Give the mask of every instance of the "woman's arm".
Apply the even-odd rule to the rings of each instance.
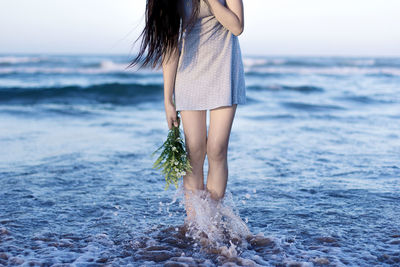
[[[178,64],[180,53],[180,42],[178,39],[178,46],[171,51],[168,51],[167,54],[162,55],[162,63],[164,86],[164,103],[167,121],[169,129],[172,129],[173,125],[177,127],[179,126],[180,122],[179,122],[173,97],[175,86],[175,81],[177,72]],[[182,20],[184,14],[183,9],[183,5],[180,0],[178,3],[178,11]]]
[[[168,128],[171,129],[173,125],[178,127],[180,123],[179,123],[178,119],[175,105],[173,97],[173,93],[175,85],[175,79],[176,75],[179,56],[179,48],[177,48],[171,53],[170,57],[167,56],[165,61],[162,65],[163,70],[164,86],[164,103]]]
[[[212,12],[216,18],[221,24],[235,35],[238,36],[242,33],[244,28],[244,24],[243,5],[242,0],[226,0],[227,8],[217,0],[206,0],[210,7]]]
[[[171,54],[170,56],[166,55],[166,57],[165,61],[162,66],[163,71],[164,87],[164,103],[167,104],[173,104],[173,92],[175,83],[175,79],[177,70],[179,55],[179,48],[176,48]]]

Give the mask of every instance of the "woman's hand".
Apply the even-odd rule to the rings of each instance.
[[[226,0],[226,6],[222,4],[219,0],[205,0],[211,11],[215,17],[223,26],[234,34],[234,35],[239,36],[243,32],[244,26],[244,17],[243,4],[242,0]]]
[[[173,103],[169,102],[166,102],[165,105],[165,109],[167,122],[168,124],[168,128],[171,129],[173,125],[177,127],[179,127],[180,121],[179,122],[179,118],[177,115],[176,109]]]

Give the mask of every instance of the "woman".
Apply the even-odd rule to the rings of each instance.
[[[227,152],[230,133],[237,105],[246,103],[246,97],[242,58],[238,38],[244,28],[243,5],[242,0],[148,0],[146,8],[146,25],[142,33],[143,38],[138,56],[133,60],[130,66],[139,62],[147,49],[147,55],[142,63],[142,67],[151,64],[153,68],[158,65],[162,65],[164,82],[164,102],[167,122],[170,129],[172,125],[179,126],[177,111],[181,112],[186,147],[192,167],[192,173],[187,173],[183,178],[188,219],[196,215],[191,203],[189,194],[193,192],[207,192],[213,201],[217,203],[224,197],[228,176]],[[204,183],[203,167],[206,153],[208,158],[208,173],[206,187]],[[210,122],[207,136],[206,122],[207,110],[210,110]]]

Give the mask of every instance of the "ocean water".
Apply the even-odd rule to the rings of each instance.
[[[220,204],[211,203],[205,191],[192,196],[199,215],[195,225],[186,223],[182,186],[164,191],[165,182],[159,171],[152,169],[154,159],[149,155],[165,141],[168,130],[163,109],[162,71],[126,69],[130,58],[125,55],[17,55],[7,54],[0,57],[0,265],[49,266],[400,266],[400,58],[322,57],[280,57],[244,56],[247,93],[247,103],[238,107],[232,128],[228,154],[229,178],[225,197]],[[205,179],[209,165],[205,159]]]

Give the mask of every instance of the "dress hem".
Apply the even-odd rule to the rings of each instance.
[[[242,104],[246,104],[246,100],[242,101],[238,100],[240,101],[233,101],[232,104],[218,104],[208,108],[184,108],[176,109],[176,111],[187,110],[196,110],[200,111],[205,110],[210,110],[218,108],[227,106],[231,106],[235,104],[242,105]]]

